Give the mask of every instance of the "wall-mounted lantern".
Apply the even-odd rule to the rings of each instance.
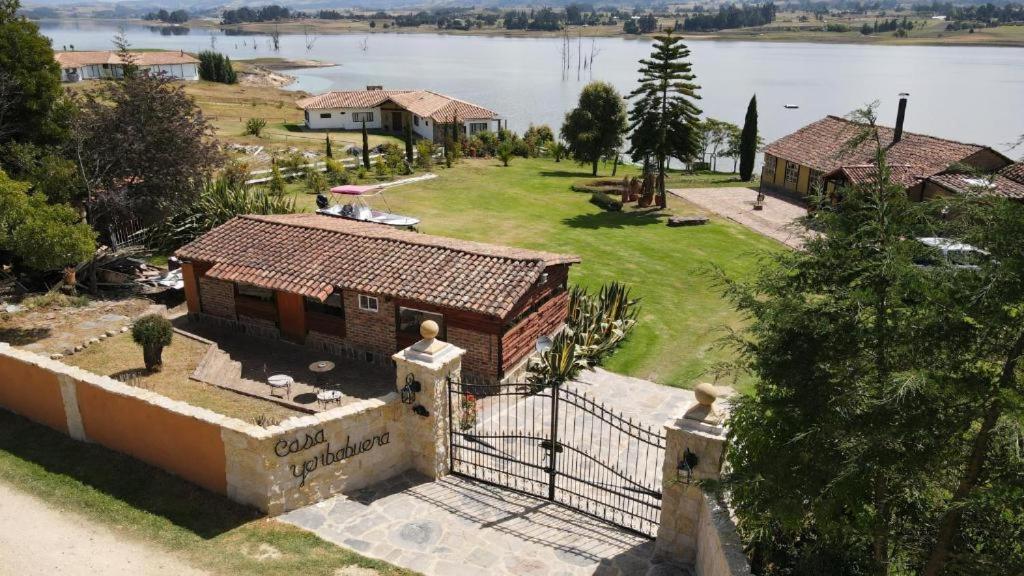
[[[684,452],[683,457],[680,461],[677,467],[677,479],[689,485],[692,481],[692,477],[693,471],[699,463],[699,457],[688,448],[686,448]]]
[[[545,335],[546,336],[541,336],[536,340],[535,347],[536,351],[540,354],[544,354],[552,348],[553,342],[551,338]]]
[[[416,394],[421,391],[422,387],[420,382],[416,380],[413,374],[409,373],[406,378],[406,383],[401,390],[401,400],[403,404],[412,404],[415,402]]]

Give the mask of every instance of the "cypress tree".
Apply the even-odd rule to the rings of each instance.
[[[413,138],[411,125],[407,120],[404,127],[405,129],[405,145],[406,159],[411,165],[413,161]]]
[[[237,76],[229,57],[225,55],[223,56],[224,60],[224,78],[223,82],[227,84],[233,84],[237,83]]]
[[[327,158],[333,158],[332,146],[330,138],[327,132],[325,140],[325,154]]]
[[[370,169],[370,160],[369,151],[368,136],[365,119],[362,123],[362,159],[364,167],[368,170]]]
[[[752,178],[757,149],[758,133],[758,128],[757,123],[758,121],[756,93],[749,102],[741,134],[740,147],[740,165],[739,170],[741,180],[749,182]]]
[[[630,153],[636,162],[651,157],[657,174],[656,183],[659,206],[666,206],[665,187],[666,160],[671,157],[689,158],[699,150],[698,125],[701,111],[693,102],[701,97],[697,93],[700,87],[692,81],[696,79],[688,59],[690,52],[680,36],[674,36],[670,30],[656,37],[650,58],[640,60],[640,85],[628,97],[636,99],[629,115],[629,129],[632,133]]]

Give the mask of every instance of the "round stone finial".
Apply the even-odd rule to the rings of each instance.
[[[718,390],[714,385],[704,382],[697,385],[693,390],[696,399],[698,403],[704,406],[711,406],[717,398],[719,394]]]
[[[420,329],[420,333],[423,338],[428,340],[433,339],[439,334],[439,326],[434,320],[426,320],[421,323]]]

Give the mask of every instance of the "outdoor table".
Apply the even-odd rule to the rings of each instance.
[[[270,396],[275,396],[275,391],[283,391],[286,399],[290,399],[291,393],[291,386],[294,382],[293,378],[284,374],[276,374],[271,376],[267,380],[268,384],[271,388]]]
[[[335,402],[340,405],[341,399],[343,395],[339,390],[324,390],[317,393],[317,400],[320,405],[325,408],[328,403]]]
[[[316,374],[316,379],[317,387],[321,387],[321,382],[323,374],[327,373],[335,368],[335,364],[333,362],[324,360],[326,361],[316,361],[309,365],[309,370]]]

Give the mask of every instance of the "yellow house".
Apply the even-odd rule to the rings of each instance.
[[[873,140],[848,150],[848,143],[863,129],[863,125],[835,116],[828,116],[770,144],[765,148],[760,187],[763,192],[772,192],[805,198],[819,191],[831,193],[839,186],[861,182],[873,176],[875,151]],[[945,172],[955,165],[964,165],[990,174],[1012,164],[1012,160],[987,146],[966,143],[902,131],[902,109],[896,127],[877,126],[880,140],[887,145],[887,159],[892,170],[893,180],[905,187],[913,199],[920,200],[927,196],[924,192],[924,181],[928,178]]]

